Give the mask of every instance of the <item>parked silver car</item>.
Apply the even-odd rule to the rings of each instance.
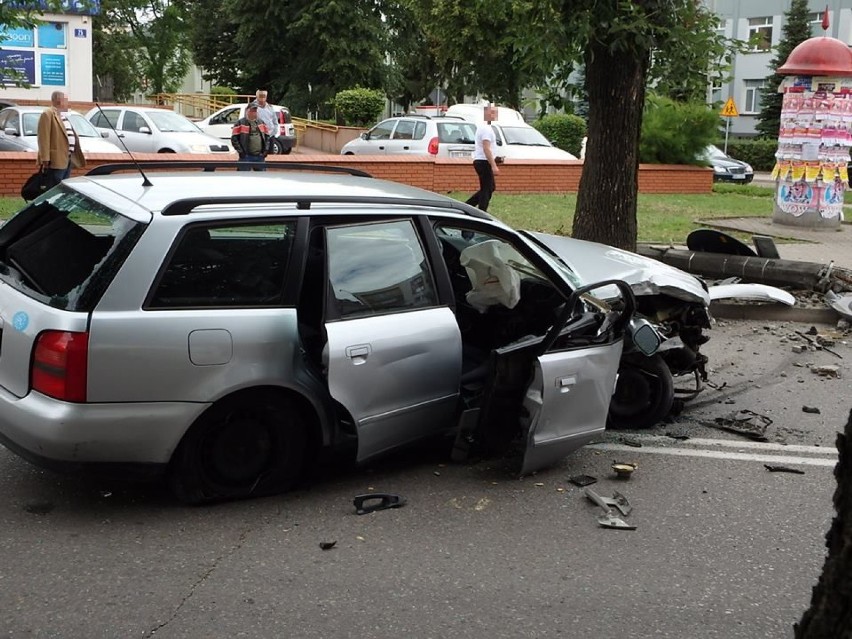
[[[99,131],[106,134],[111,141],[120,146],[122,141],[130,152],[149,153],[178,153],[233,154],[234,150],[229,141],[220,140],[204,133],[192,122],[182,115],[170,110],[151,107],[109,106],[92,108],[85,116]]]
[[[45,107],[37,106],[11,106],[0,111],[0,151],[13,151],[38,152],[37,132],[38,121]],[[71,125],[77,133],[84,154],[91,153],[124,153],[122,149],[106,139],[79,113],[69,110],[66,115]]]
[[[449,116],[433,118],[423,115],[407,115],[387,119],[379,123],[356,139],[345,144],[340,151],[344,155],[356,155],[412,154],[454,158],[471,158],[473,154],[476,126],[459,118]]]
[[[657,348],[655,331],[634,317],[634,296],[624,281],[608,279],[584,286],[561,258],[539,242],[458,201],[349,170],[248,173],[212,171],[213,163],[165,164],[207,171],[159,173],[146,165],[149,186],[126,165],[98,167],[45,193],[0,227],[0,442],[33,462],[61,468],[97,467],[167,475],[175,494],[187,503],[270,493],[287,487],[327,449],[351,449],[358,463],[430,436],[448,435],[489,454],[519,447],[519,472],[528,473],[559,460],[604,430],[626,334],[649,355]]]

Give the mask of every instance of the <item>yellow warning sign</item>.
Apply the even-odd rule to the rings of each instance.
[[[722,117],[735,117],[739,115],[736,106],[732,97],[727,100],[720,113]]]

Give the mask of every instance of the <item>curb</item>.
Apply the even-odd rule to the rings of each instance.
[[[785,321],[814,324],[836,325],[841,315],[831,308],[801,308],[791,307],[781,304],[739,304],[714,301],[710,303],[709,311],[712,317],[716,319],[759,320]]]

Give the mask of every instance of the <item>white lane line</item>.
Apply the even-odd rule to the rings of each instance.
[[[653,442],[681,446],[713,446],[746,449],[754,449],[792,452],[819,455],[826,455],[837,456],[837,449],[833,447],[826,447],[799,445],[790,445],[768,442],[729,440],[702,438],[692,438],[684,440],[679,440],[665,436],[651,435],[638,435],[629,437],[641,442]]]
[[[807,465],[833,467],[838,463],[836,459],[779,455],[768,455],[708,450],[647,446],[639,448],[621,444],[600,443],[602,444],[590,444],[584,447],[598,450],[607,451],[628,452],[632,454],[650,453],[674,456],[697,457],[741,461],[752,461],[768,463]]]

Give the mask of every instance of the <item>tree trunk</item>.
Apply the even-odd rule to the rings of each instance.
[[[585,72],[589,105],[588,138],[584,165],[580,182],[572,233],[575,238],[600,242],[631,251],[636,249],[639,139],[645,95],[645,85],[650,53],[611,53],[607,42],[593,42],[588,49]]]
[[[852,410],[844,433],[838,434],[836,443],[839,453],[839,459],[834,472],[837,483],[833,499],[836,515],[826,538],[828,553],[818,584],[814,587],[810,606],[794,629],[795,639],[849,639],[852,635],[852,540]]]

